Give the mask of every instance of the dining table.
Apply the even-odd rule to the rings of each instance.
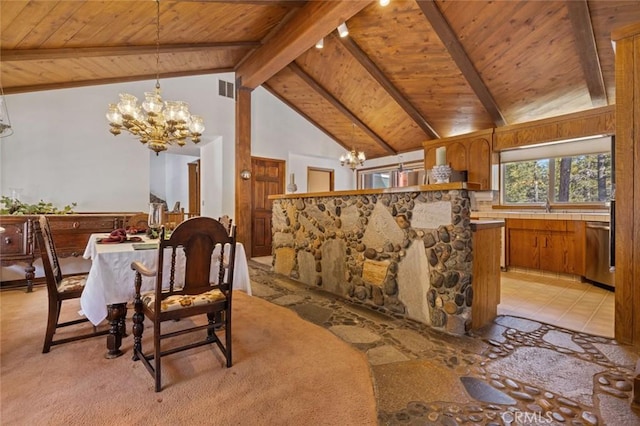
[[[81,313],[87,317],[92,324],[97,325],[107,319],[110,324],[110,332],[107,337],[107,358],[114,358],[122,355],[121,346],[122,338],[126,336],[125,325],[127,306],[135,297],[135,289],[134,285],[135,273],[131,267],[131,262],[138,261],[154,271],[158,260],[158,239],[152,239],[145,235],[130,236],[126,241],[115,243],[108,241],[109,234],[98,233],[90,236],[82,258],[92,260],[91,265],[80,300]],[[233,290],[241,290],[251,296],[251,285],[246,254],[242,243],[237,242],[234,267]],[[215,248],[213,254],[211,281],[217,284],[218,277],[216,271],[220,256],[221,247],[219,243]],[[184,252],[177,250],[176,284],[180,284],[181,271],[184,267]],[[142,291],[152,291],[155,287],[155,277],[143,277]],[[229,244],[225,244],[225,256],[229,251]],[[165,262],[165,268],[170,268],[170,262]],[[168,277],[169,269],[162,274]]]

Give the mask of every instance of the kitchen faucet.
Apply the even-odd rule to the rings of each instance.
[[[545,201],[544,208],[546,213],[550,213],[551,207],[551,206],[548,196]]]

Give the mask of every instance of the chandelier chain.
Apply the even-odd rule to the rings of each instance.
[[[123,129],[136,137],[150,149],[157,153],[167,150],[172,145],[184,146],[188,137],[194,143],[198,143],[204,130],[204,121],[201,116],[191,115],[187,102],[177,101],[163,101],[160,88],[160,0],[156,0],[156,83],[154,92],[145,92],[145,96],[141,105],[135,96],[125,93],[120,93],[120,102],[116,104],[110,104],[106,116],[109,121],[111,134],[120,135]]]
[[[159,79],[160,71],[160,0],[156,0],[157,11],[156,16],[156,88],[159,89],[160,87]]]

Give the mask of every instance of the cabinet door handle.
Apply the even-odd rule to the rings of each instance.
[[[80,223],[76,221],[75,223],[74,221],[72,227],[75,229],[79,228],[80,224]]]
[[[544,238],[544,243],[543,248],[547,248],[548,246],[548,240],[546,236]]]
[[[4,242],[5,240],[5,244],[7,244],[7,245],[12,243],[12,241],[10,237],[5,237]]]

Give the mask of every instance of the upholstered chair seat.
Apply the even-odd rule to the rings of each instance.
[[[219,289],[215,289],[206,292],[193,295],[172,295],[162,300],[160,305],[162,312],[210,304],[225,298],[225,296]],[[150,291],[142,294],[142,303],[150,310],[154,310],[156,296],[154,291]]]

